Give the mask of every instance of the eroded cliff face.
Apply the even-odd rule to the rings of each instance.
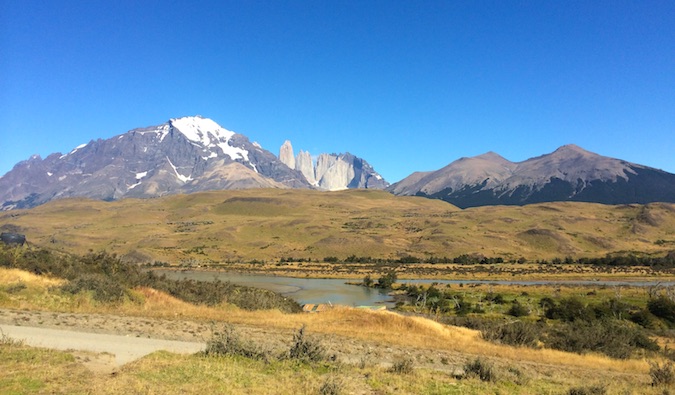
[[[300,150],[295,160],[295,169],[301,172],[305,177],[309,183],[313,185],[317,185],[317,182],[314,167],[313,161],[309,152]]]
[[[384,189],[389,185],[366,161],[349,153],[339,154],[329,154],[323,153],[318,156],[315,164],[310,153],[301,150],[297,156],[291,160],[293,149],[291,143],[287,139],[280,149],[280,161],[293,169],[298,171],[304,176],[308,183],[324,190],[339,190],[355,188],[365,188]]]
[[[279,157],[280,161],[285,164],[292,169],[296,169],[296,162],[291,142],[288,140],[286,140],[281,147]]]

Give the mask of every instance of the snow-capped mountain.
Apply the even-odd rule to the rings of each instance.
[[[301,150],[298,155],[294,157],[293,148],[291,142],[287,140],[281,145],[279,159],[289,167],[300,171],[311,184],[323,190],[339,190],[356,188],[384,189],[390,185],[366,161],[349,153],[335,154],[329,154],[323,153],[319,155],[315,164],[309,152]]]
[[[516,163],[507,160],[493,152],[469,158],[462,158],[437,171],[415,173],[387,188],[393,193],[399,195],[417,195],[441,199],[463,208],[487,205],[517,205],[553,201],[578,201],[611,204],[646,203],[659,201],[666,202],[675,202],[675,175],[664,171],[592,153],[574,145],[565,145],[551,153]]]
[[[161,125],[133,130],[106,140],[93,140],[77,147],[65,155],[58,153],[50,155],[45,159],[35,156],[19,163],[9,172],[0,178],[0,206],[3,210],[32,207],[54,199],[70,197],[87,197],[96,199],[113,200],[125,197],[154,197],[176,193],[187,193],[206,190],[254,188],[307,188],[312,187],[300,172],[286,166],[275,155],[249,140],[246,136],[224,129],[212,120],[196,116],[173,119]]]

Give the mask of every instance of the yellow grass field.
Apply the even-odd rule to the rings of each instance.
[[[16,229],[26,234],[29,242],[76,253],[105,250],[137,262],[157,261],[191,266],[255,260],[274,261],[287,257],[319,260],[332,255],[342,260],[351,255],[393,259],[408,255],[422,257],[453,257],[463,254],[479,254],[513,260],[523,257],[529,260],[570,257],[597,257],[613,252],[631,252],[662,255],[675,248],[675,205],[662,203],[614,206],[586,203],[547,203],[524,206],[492,206],[461,210],[442,201],[416,197],[397,197],[383,191],[353,190],[335,192],[259,189],[255,190],[209,192],[142,200],[132,199],[110,202],[75,199],[59,200],[28,210],[11,211],[0,215],[0,229]]]

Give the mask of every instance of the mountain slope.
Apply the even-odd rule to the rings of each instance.
[[[416,195],[442,199],[463,208],[488,205],[520,205],[556,201],[574,201],[619,204],[661,202],[675,202],[675,175],[656,169],[592,153],[574,145],[566,145],[551,153],[516,163],[509,161],[492,152],[471,158],[462,158],[437,171],[422,173],[414,173],[387,189],[397,195]]]
[[[309,184],[301,173],[282,164],[274,154],[249,141],[247,137],[224,129],[212,120],[199,117],[183,117],[154,127],[134,129],[124,134],[105,140],[96,140],[79,146],[66,155],[53,154],[44,159],[35,156],[18,164],[8,173],[0,179],[0,200],[3,209],[30,207],[55,199],[69,197],[85,197],[104,200],[114,200],[126,197],[152,197],[214,189],[263,188],[310,188]]]

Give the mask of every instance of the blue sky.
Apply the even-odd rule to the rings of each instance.
[[[137,127],[161,124],[171,118],[200,114],[255,141],[276,154],[284,139],[313,154],[348,151],[365,159],[391,183],[416,171],[438,169],[459,158],[494,151],[515,162],[554,151],[558,146],[571,143],[601,154],[675,172],[675,2],[670,1],[360,1],[352,0],[330,1],[64,1],[0,0],[0,175],[31,155],[65,152],[92,139],[112,137]]]

